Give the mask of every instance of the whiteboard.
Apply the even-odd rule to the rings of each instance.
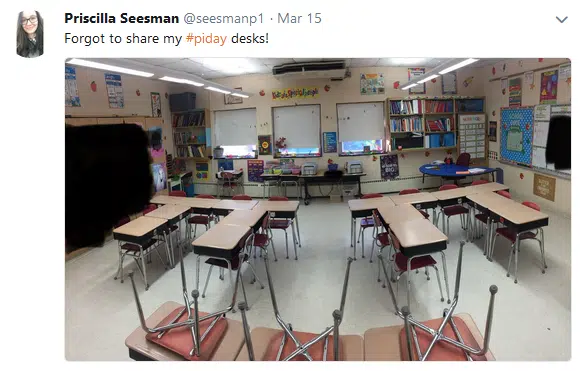
[[[337,104],[338,132],[339,142],[343,142],[369,140],[376,140],[385,138],[385,120],[384,103],[380,102],[373,103]]]
[[[300,106],[274,107],[272,111],[273,117],[274,141],[282,137],[286,138],[285,142],[288,148],[321,148],[321,142],[320,138],[321,122],[320,105],[298,105]]]
[[[248,109],[241,109],[233,110],[215,111],[215,121],[214,125],[216,145],[225,146],[231,146],[252,145],[257,144],[257,116],[255,107]]]
[[[536,121],[534,125],[533,141],[533,145],[535,146],[546,147],[548,135],[549,127],[549,121]]]

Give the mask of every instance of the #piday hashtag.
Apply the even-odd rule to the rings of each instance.
[[[222,46],[227,42],[228,36],[216,35],[212,33],[208,34],[203,33],[200,35],[196,35],[192,33],[188,33],[185,38],[186,42],[193,43],[195,47],[199,44],[213,44],[217,45]]]

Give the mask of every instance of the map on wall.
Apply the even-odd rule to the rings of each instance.
[[[500,155],[502,160],[525,166],[531,166],[532,164],[534,117],[534,107],[519,107],[517,108],[502,108],[501,113],[500,131],[501,135]]]

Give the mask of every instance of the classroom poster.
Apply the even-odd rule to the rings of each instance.
[[[269,135],[259,135],[258,138],[259,145],[258,147],[259,151],[259,155],[272,155],[272,143],[271,136]]]
[[[162,127],[154,127],[150,129],[149,128],[148,133],[149,143],[151,155],[154,159],[155,158],[163,157],[165,154],[163,146],[162,133]]]
[[[524,82],[526,86],[530,89],[532,89],[534,84],[534,73],[533,71],[529,71],[524,73]]]
[[[324,132],[323,135],[323,152],[326,153],[336,153],[337,151],[337,133],[335,132]]]
[[[219,160],[218,161],[218,167],[219,171],[223,171],[227,170],[231,171],[234,170],[234,166],[233,161],[232,159],[221,159]]]
[[[151,101],[152,113],[152,117],[160,117],[162,116],[161,111],[161,98],[159,93],[155,92],[151,92]]]
[[[391,180],[397,178],[399,174],[398,155],[395,154],[391,155],[385,155],[381,156],[380,164],[381,168],[381,175],[382,179],[387,180]]]
[[[509,107],[521,107],[522,95],[521,78],[520,77],[509,80]]]
[[[417,77],[423,76],[425,73],[425,68],[408,68],[408,79],[409,81]],[[421,83],[423,84],[418,84],[418,85],[409,89],[410,94],[425,94],[425,83]]]
[[[445,95],[453,94],[457,94],[457,78],[456,71],[453,71],[443,75],[441,79],[442,89],[442,94]]]
[[[571,64],[569,63],[565,64],[563,64],[559,66],[559,78],[565,81],[569,78],[571,77]]]
[[[121,76],[117,74],[104,73],[105,83],[107,90],[108,99],[110,108],[124,108],[124,96],[121,78]]]
[[[262,183],[264,179],[260,176],[264,171],[264,161],[262,160],[247,160],[248,177],[248,181],[251,182],[257,182]]]
[[[540,97],[540,104],[553,104],[557,103],[558,74],[558,70],[554,70],[552,71],[546,71],[541,74]]]
[[[196,162],[195,167],[195,171],[196,171],[195,175],[195,179],[199,181],[208,181],[209,179],[209,164],[207,163]]]
[[[490,121],[489,124],[489,132],[488,137],[490,142],[497,142],[497,121]]]
[[[500,155],[502,160],[526,166],[532,166],[532,145],[533,127],[533,107],[519,107],[517,108],[502,108],[501,115]]]
[[[301,87],[303,88],[298,88],[276,89],[272,90],[272,99],[276,101],[292,99],[298,99],[313,98],[319,96],[319,89],[316,87]]]
[[[65,105],[68,107],[80,107],[80,100],[77,83],[76,76],[76,69],[73,67],[65,66]]]
[[[165,163],[155,163],[157,164],[151,164],[154,181],[154,186],[155,192],[158,192],[167,188],[167,178],[165,166]]]
[[[384,77],[383,73],[375,73],[371,74],[360,74],[360,95],[371,95],[384,94],[385,92],[384,81]]]

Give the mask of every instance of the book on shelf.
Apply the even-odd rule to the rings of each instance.
[[[454,131],[455,129],[454,120],[451,118],[439,118],[441,119],[436,119],[426,120],[426,125],[425,125],[427,133],[428,132],[437,132]]]
[[[390,124],[391,132],[403,132],[422,131],[423,129],[422,125],[422,121],[420,117],[411,117],[409,118],[398,118],[390,120]]]
[[[429,100],[425,100],[427,101],[424,101],[425,108],[425,112],[428,113],[453,113],[453,101],[451,100],[439,101]]]
[[[455,133],[444,133],[446,134],[436,133],[438,134],[425,135],[423,142],[425,148],[455,147]]]
[[[190,145],[186,147],[180,147],[176,148],[177,153],[178,157],[184,157],[205,158],[206,146],[204,145]]]
[[[200,111],[198,112],[192,112],[180,114],[173,114],[172,121],[172,127],[205,127],[205,111]]]
[[[205,144],[206,136],[204,135],[196,135],[192,132],[188,131],[183,131],[185,132],[175,132],[174,135],[174,144],[177,145],[187,145],[194,144],[198,145],[201,144]]]
[[[420,100],[415,99],[415,100],[406,101],[404,100],[394,101],[390,101],[390,113],[394,115],[416,114],[420,114],[423,112],[422,105]]]

